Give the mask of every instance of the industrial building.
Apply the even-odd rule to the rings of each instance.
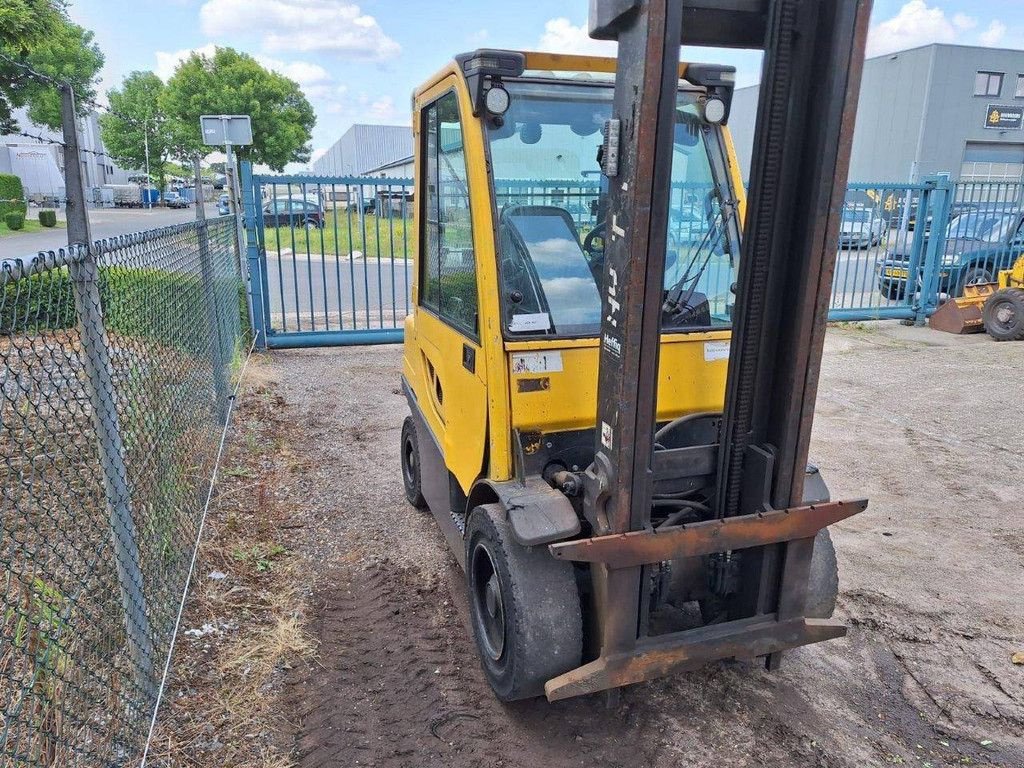
[[[65,160],[61,133],[32,123],[24,110],[17,110],[14,117],[21,129],[32,136],[13,134],[0,136],[0,173],[16,174],[21,180],[26,196],[31,200],[38,202],[63,200],[65,196],[64,172]],[[107,154],[101,139],[97,112],[92,112],[79,120],[79,142],[82,149],[80,156],[84,185],[87,190],[109,184],[123,184],[128,182],[129,172],[119,167]]]
[[[1004,49],[944,44],[934,44],[869,58],[865,60],[849,174],[849,182],[918,181],[929,175],[946,174],[955,181],[1024,181],[1024,50]],[[744,178],[748,176],[759,85],[736,90],[729,122]]]
[[[392,162],[412,156],[413,150],[412,128],[404,126],[354,124],[319,158],[310,164],[310,171],[314,174],[324,176],[364,176],[373,170]]]

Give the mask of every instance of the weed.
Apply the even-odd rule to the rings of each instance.
[[[277,543],[265,545],[254,545],[248,549],[236,548],[232,553],[233,559],[237,562],[252,564],[257,572],[261,573],[271,570],[274,560],[287,553],[287,548]]]

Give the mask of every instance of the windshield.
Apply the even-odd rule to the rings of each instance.
[[[973,211],[956,216],[950,223],[947,234],[947,238],[963,239],[973,239],[991,243],[1001,242],[1005,239],[1014,220],[1014,214],[987,214]]]
[[[858,209],[846,209],[843,213],[843,220],[847,222],[867,222],[871,220],[871,214],[868,210]]]
[[[506,83],[512,101],[501,125],[488,119],[487,132],[498,218],[501,295],[505,331],[514,337],[524,335],[594,336],[600,332],[607,180],[600,172],[597,156],[605,121],[611,117],[613,88],[603,83],[518,82]],[[733,298],[731,291],[738,255],[738,232],[728,185],[719,188],[715,178],[724,178],[724,158],[717,133],[698,119],[697,92],[679,91],[677,106],[666,258],[662,327],[665,332],[729,327]]]

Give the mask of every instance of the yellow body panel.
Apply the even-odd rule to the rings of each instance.
[[[599,349],[598,339],[585,339],[583,343],[509,344],[509,369],[511,381],[512,426],[520,430],[549,432],[593,427],[597,410],[597,392]],[[679,334],[668,337],[662,342],[657,409],[659,420],[668,420],[687,413],[721,411],[723,406],[729,336],[728,330],[706,333]],[[536,355],[540,352],[555,357],[560,371],[543,372],[517,371],[516,363],[525,356]]]
[[[513,477],[513,428],[546,432],[594,427],[599,357],[598,338],[505,341],[502,334],[493,210],[488,178],[483,123],[473,117],[469,93],[459,67],[452,62],[414,92],[414,137],[419,148],[420,110],[452,88],[458,93],[470,196],[479,303],[479,340],[469,339],[419,306],[419,244],[416,251],[412,285],[413,313],[406,319],[403,372],[443,452],[446,465],[466,493],[479,476],[501,481]],[[729,330],[664,336],[657,407],[659,419],[668,419],[688,413],[721,410],[724,398]],[[537,70],[615,72],[615,60],[607,58],[526,52],[526,68]],[[562,370],[544,375],[511,372],[515,354],[558,351]],[[741,176],[729,130],[722,126],[722,139],[741,222],[745,213],[745,199]],[[462,367],[462,349],[467,343],[477,351],[475,375]],[[416,201],[424,200],[421,184],[420,151],[416,152]],[[445,402],[437,403],[436,386],[440,377]],[[420,228],[419,204],[414,212],[418,244]],[[547,382],[522,385],[523,380],[547,377]]]
[[[1024,256],[1020,256],[1010,269],[1000,271],[998,275],[998,288],[1024,287]]]

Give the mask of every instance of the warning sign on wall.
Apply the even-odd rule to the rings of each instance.
[[[1021,129],[1024,124],[1024,106],[989,104],[986,112],[985,127],[995,129]]]

